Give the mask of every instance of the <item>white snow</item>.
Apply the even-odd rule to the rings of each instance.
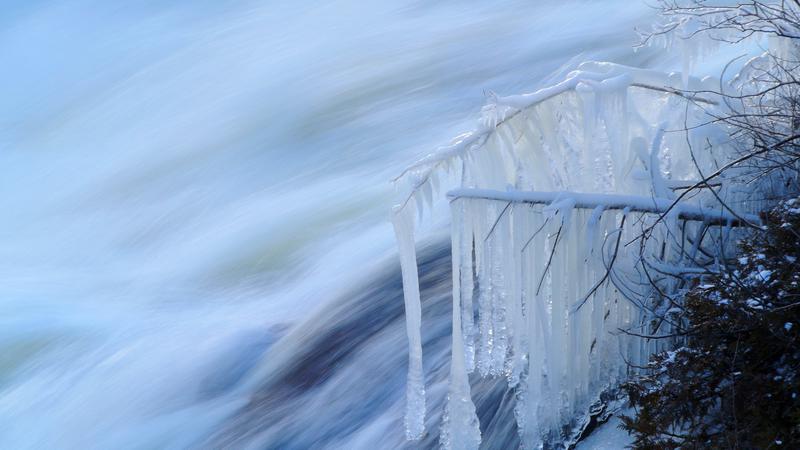
[[[621,450],[627,448],[633,443],[633,438],[625,431],[619,428],[622,422],[616,415],[600,426],[585,439],[578,443],[574,450]]]

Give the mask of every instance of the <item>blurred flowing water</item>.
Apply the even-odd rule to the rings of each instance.
[[[0,12],[0,415],[0,448],[401,448],[406,354],[400,279],[388,213],[394,195],[388,180],[406,164],[470,127],[488,89],[504,94],[522,92],[575,56],[647,65],[647,53],[633,54],[634,26],[652,13],[647,7],[628,0],[503,0],[498,2],[389,0],[371,3],[348,0],[280,2],[229,0],[127,0],[7,0]],[[443,385],[449,362],[449,249],[437,243],[435,228],[421,257],[424,271],[426,369],[432,384],[427,436],[419,446],[435,447]],[[489,447],[505,448],[515,441],[509,395],[498,381],[476,381],[475,393]]]

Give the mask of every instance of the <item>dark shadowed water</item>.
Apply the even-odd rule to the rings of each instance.
[[[256,392],[206,444],[210,447],[284,449],[298,449],[332,447],[349,448],[372,446],[376,448],[405,448],[402,421],[397,412],[403,409],[406,359],[406,347],[401,278],[398,264],[393,261],[378,266],[367,286],[360,286],[310,317],[278,341],[264,356],[263,367],[256,370]],[[451,280],[449,246],[440,245],[428,246],[419,253],[420,285],[423,301],[423,340],[427,381],[430,388],[429,404],[434,413],[428,418],[424,440],[412,447],[435,449],[438,445],[439,412],[443,406],[450,340]],[[473,394],[484,431],[485,448],[516,448],[518,444],[513,411],[512,393],[507,389],[504,380],[482,380],[474,378]]]

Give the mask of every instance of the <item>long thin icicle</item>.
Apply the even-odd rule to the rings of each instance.
[[[473,298],[474,290],[474,269],[473,262],[474,240],[474,226],[470,211],[466,211],[467,205],[463,204],[462,206],[465,210],[462,216],[463,222],[460,240],[460,270],[461,309],[462,313],[461,317],[464,343],[466,368],[468,373],[472,373],[475,368],[475,331]]]
[[[481,441],[479,422],[471,396],[470,386],[464,358],[464,344],[461,320],[461,295],[460,290],[456,288],[453,292],[452,322],[452,349],[450,383],[440,440],[442,448],[449,450],[469,450],[478,449]],[[462,233],[457,231],[459,227],[463,227],[462,212],[463,205],[459,204],[452,207],[452,259],[453,285],[458,287],[461,277],[461,239]]]
[[[424,432],[425,410],[425,395],[424,376],[422,363],[421,324],[421,305],[419,289],[414,234],[414,218],[413,208],[407,208],[394,212],[392,221],[394,228],[399,250],[402,274],[406,317],[406,324],[409,346],[409,365],[407,381],[407,390],[405,420],[406,437],[411,440],[417,440],[421,438]]]

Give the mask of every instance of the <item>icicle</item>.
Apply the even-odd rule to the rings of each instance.
[[[576,314],[566,314],[568,340],[567,344],[568,350],[565,354],[567,366],[565,384],[565,389],[567,393],[568,413],[569,417],[575,416],[579,397],[579,380],[582,374],[579,372],[581,353],[580,349],[581,331],[579,324],[580,311]],[[579,255],[581,247],[578,243],[581,237],[577,225],[584,222],[577,220],[574,226],[569,227],[565,238],[564,255],[564,271],[573,275],[566,284],[565,293],[565,303],[569,305],[570,299],[576,298],[584,292],[579,293],[582,259]],[[573,218],[582,219],[584,214],[579,210],[572,212]]]
[[[448,395],[444,415],[440,443],[443,449],[460,450],[470,450],[479,448],[481,438],[479,424],[474,404],[471,399],[470,387],[464,359],[464,347],[461,322],[460,289],[453,289],[452,326],[452,343],[451,366]],[[453,285],[458,286],[461,279],[461,250],[460,233],[452,233]],[[453,225],[457,227],[462,217],[458,207],[451,208]]]
[[[520,251],[524,242],[521,231],[525,229],[525,207],[520,208],[513,208],[511,212],[510,225],[508,231],[510,240],[510,244],[505,253],[505,263],[509,284],[508,295],[509,305],[508,309],[511,315],[511,357],[506,371],[510,387],[516,387],[520,380],[526,358],[527,351],[524,347],[527,343],[525,322],[522,305],[523,299],[523,291],[521,281],[523,277],[521,256]]]
[[[667,187],[662,175],[660,167],[659,152],[661,148],[665,130],[667,126],[666,122],[659,125],[654,136],[650,150],[649,161],[649,169],[654,197],[670,199],[675,197],[673,192]]]
[[[551,348],[548,337],[548,321],[543,296],[537,292],[537,281],[543,270],[544,264],[544,249],[545,233],[541,230],[546,225],[540,213],[532,213],[530,219],[531,224],[526,230],[526,241],[530,239],[525,249],[520,252],[525,265],[523,272],[529,274],[525,279],[526,322],[528,339],[528,360],[527,373],[517,413],[519,431],[524,448],[539,449],[541,441],[541,428],[547,420],[540,420],[539,411],[541,405],[549,403],[549,398],[543,388],[546,382],[545,367],[545,354]]]
[[[580,96],[583,108],[583,131],[584,153],[588,158],[592,153],[592,147],[597,115],[593,89],[587,83],[581,83],[576,86],[576,91]]]
[[[587,261],[594,251],[598,224],[605,209],[601,204],[600,206],[595,207],[587,223],[585,242],[586,246],[585,254]]]
[[[424,431],[425,409],[425,395],[424,376],[422,363],[421,322],[421,306],[419,288],[414,236],[414,217],[412,208],[406,208],[394,212],[392,221],[394,228],[399,250],[403,283],[406,317],[406,325],[409,344],[409,366],[407,379],[405,423],[406,435],[409,440],[417,440],[421,438]]]
[[[483,214],[478,214],[483,220],[478,223],[480,233],[476,235],[476,253],[479,246],[481,250],[476,255],[476,259],[478,275],[478,319],[479,345],[476,357],[476,366],[480,375],[485,377],[491,375],[491,356],[493,349],[493,338],[494,334],[492,328],[492,282],[491,278],[492,266],[492,241],[486,234],[491,223],[486,216],[491,216],[493,221],[497,213],[492,206],[492,202],[488,202],[490,207],[485,210]]]
[[[475,368],[475,344],[476,332],[475,328],[473,299],[474,293],[473,253],[475,244],[475,234],[473,213],[468,201],[459,201],[460,205],[453,204],[453,208],[462,207],[462,224],[451,224],[454,230],[460,225],[462,234],[460,240],[460,289],[462,329],[465,353],[465,363],[467,372],[472,373]]]
[[[440,181],[439,176],[439,175],[435,173],[430,176],[430,187],[431,185],[432,196],[437,196],[439,192]],[[449,166],[445,166],[447,167],[445,168],[449,170]]]
[[[432,189],[433,191],[432,185],[430,181],[428,181],[421,186],[422,194],[422,198],[419,200],[423,201],[424,199],[423,205],[423,209],[426,207],[432,209],[433,205],[433,194]]]
[[[413,202],[417,208],[417,215],[421,223],[424,216],[424,200],[423,195],[421,191],[415,191],[413,195]]]
[[[502,210],[498,225],[490,239],[492,246],[491,256],[492,260],[491,267],[491,318],[492,340],[490,351],[491,357],[489,369],[491,375],[497,376],[505,373],[505,364],[508,348],[507,305],[508,298],[506,273],[503,261],[508,248],[508,241],[511,236],[504,232],[502,224],[508,221],[508,208]]]

